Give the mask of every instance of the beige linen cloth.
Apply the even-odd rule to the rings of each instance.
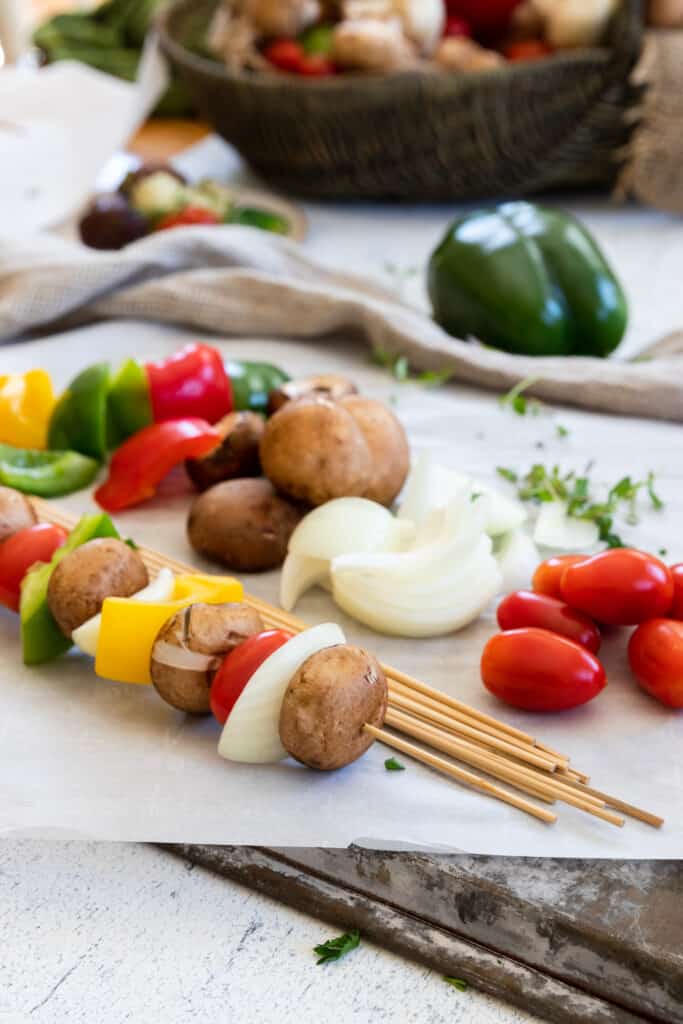
[[[545,400],[614,413],[683,421],[683,335],[651,348],[644,358],[632,363],[588,358],[532,358],[515,356],[449,336],[424,313],[397,300],[395,296],[356,277],[331,270],[311,259],[297,243],[253,229],[238,227],[197,227],[149,236],[119,252],[97,252],[53,236],[39,236],[22,243],[0,243],[0,342],[18,339],[22,334],[57,330],[103,318],[131,318],[178,324],[225,335],[334,341],[334,336],[357,337],[390,353],[405,355],[417,370],[450,370],[459,383],[502,391],[529,377],[538,379],[529,392]]]

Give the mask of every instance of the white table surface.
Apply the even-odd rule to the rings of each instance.
[[[6,839],[0,846],[0,920],[5,937],[0,965],[0,1023],[98,1020],[99,1024],[166,1020],[170,1024],[193,1020],[266,1024],[295,1019],[301,1024],[343,1021],[440,1022],[490,1024],[534,1023],[532,1018],[471,991],[462,994],[447,986],[439,976],[367,944],[333,967],[316,967],[310,947],[334,934],[334,929],[187,865],[151,847]],[[633,298],[631,328],[624,351],[629,352],[681,325],[680,280],[683,263],[683,224],[679,219],[634,208],[616,211],[603,201],[587,200],[570,204],[595,231]],[[419,297],[421,283],[412,269],[422,264],[454,210],[445,208],[329,207],[310,205],[310,250],[333,264],[392,280],[402,277],[386,265],[392,263],[404,273],[406,293]],[[233,155],[211,145],[185,162],[189,170],[225,171],[239,180],[249,180]]]

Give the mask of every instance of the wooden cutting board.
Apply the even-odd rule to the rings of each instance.
[[[365,937],[449,976],[453,976],[555,1024],[633,1024],[638,1021],[677,1024],[683,1023],[683,867],[677,862],[584,861],[386,853],[352,847],[348,850],[261,849],[245,847],[176,846],[169,849],[190,861],[305,912],[336,924],[342,930],[358,927]]]

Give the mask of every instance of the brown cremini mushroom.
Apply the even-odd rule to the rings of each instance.
[[[152,649],[150,671],[153,684],[164,701],[178,710],[193,714],[207,714],[210,710],[210,688],[212,679],[223,658],[247,638],[263,631],[265,626],[257,612],[244,603],[228,603],[220,605],[196,604],[181,610],[161,627]]]
[[[37,523],[37,516],[29,499],[23,494],[9,487],[0,486],[0,543],[14,534]]]
[[[344,376],[333,374],[327,374],[305,377],[289,381],[270,393],[268,404],[268,414],[272,415],[288,402],[309,397],[321,397],[336,401],[348,396],[357,394],[358,390],[354,382]]]
[[[354,417],[364,436],[372,457],[373,467],[371,481],[363,496],[386,506],[390,506],[402,489],[410,469],[410,449],[404,428],[391,410],[378,401],[360,396],[352,396],[341,400],[340,405]]]
[[[187,460],[185,464],[186,470],[197,489],[204,490],[225,480],[250,477],[260,475],[259,445],[264,431],[264,419],[254,412],[234,412],[227,415],[215,425],[215,429],[221,434],[222,440],[217,447],[201,458]]]
[[[353,416],[339,404],[323,397],[312,397],[286,403],[267,423],[260,449],[262,467],[265,474],[282,494],[315,507],[335,498],[347,496],[362,496],[371,483],[373,467],[371,453],[362,431]]]
[[[196,498],[190,510],[187,529],[190,542],[195,550],[235,571],[260,572],[275,568],[284,561],[290,536],[301,518],[299,510],[276,494],[272,484],[266,479],[238,479],[224,482],[212,487]]]
[[[139,554],[121,540],[109,538],[91,540],[65,556],[52,573],[48,586],[47,597],[50,612],[65,636],[70,637],[74,630],[101,611],[104,600],[108,597],[128,597],[145,588],[149,581],[147,570]]]
[[[307,660],[289,683],[280,712],[279,732],[282,745],[297,760],[315,769],[326,771],[338,769],[358,759],[373,744],[373,737],[364,731],[365,723],[380,728],[383,724],[387,706],[387,682],[381,667],[373,655],[362,649],[346,645],[339,645],[318,652]]]

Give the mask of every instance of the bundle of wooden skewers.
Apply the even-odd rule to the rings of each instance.
[[[589,777],[571,766],[569,758],[536,741],[534,737],[469,706],[384,663],[382,668],[387,678],[389,697],[384,729],[367,724],[364,728],[378,741],[459,782],[518,809],[545,823],[554,824],[558,815],[547,806],[564,803],[618,827],[623,827],[625,815],[657,828],[664,824],[663,818],[591,787]],[[259,613],[266,627],[298,633],[309,627],[303,621],[251,595],[245,595],[244,601]],[[138,550],[152,577],[164,567],[181,574],[196,571],[193,567],[146,548]],[[41,520],[70,529],[75,525],[76,518],[46,502],[34,499],[33,504]]]

